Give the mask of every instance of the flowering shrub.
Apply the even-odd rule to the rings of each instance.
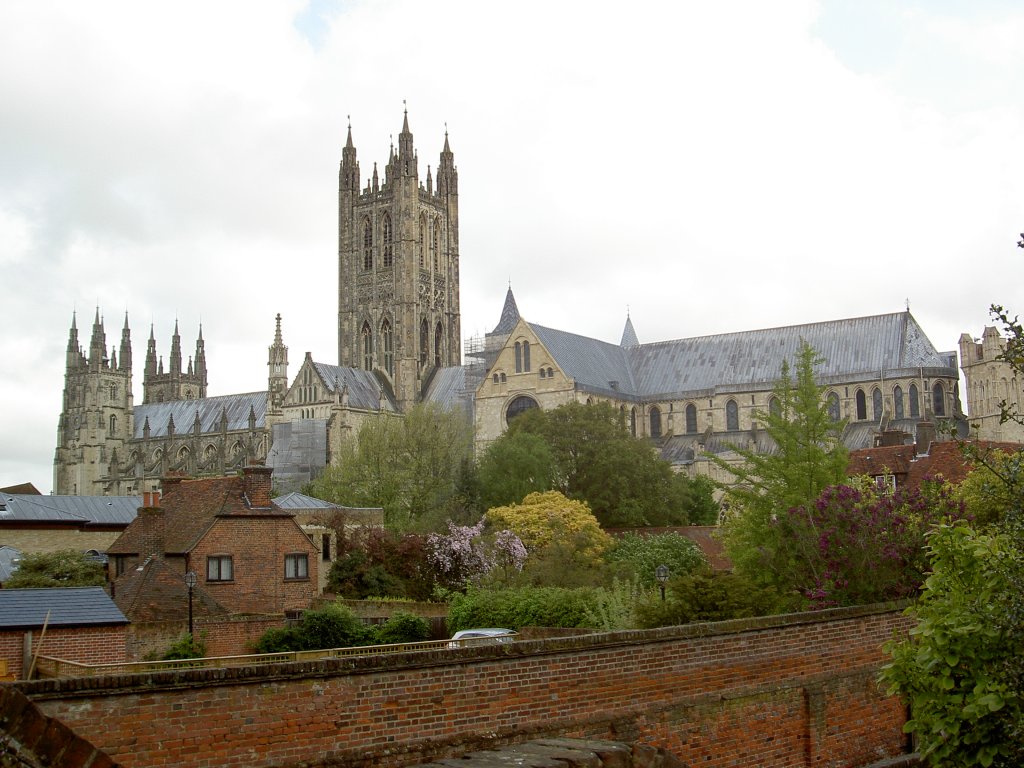
[[[507,582],[510,573],[521,571],[528,552],[516,534],[508,530],[498,531],[489,542],[484,537],[485,520],[481,520],[475,526],[461,526],[448,522],[448,535],[435,533],[427,536],[427,560],[434,569],[438,582],[458,590],[469,584],[475,584],[497,568],[501,568]]]
[[[783,540],[790,542],[796,581],[793,585],[813,608],[869,603],[904,598],[916,594],[926,575],[925,535],[938,525],[963,518],[963,504],[956,499],[949,487],[939,482],[926,480],[918,490],[881,494],[869,484],[831,486],[826,488],[811,507],[796,507],[772,523],[785,529]]]

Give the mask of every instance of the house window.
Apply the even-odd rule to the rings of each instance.
[[[736,400],[729,400],[726,405],[726,429],[729,431],[739,431],[738,408]]]
[[[904,397],[902,388],[898,385],[894,389],[893,393],[894,403],[894,415],[895,419],[904,419]]]
[[[687,434],[693,434],[697,432],[697,411],[695,405],[691,403],[686,406],[685,413],[685,426]]]
[[[207,582],[229,581],[233,580],[233,565],[232,556],[228,555],[216,555],[207,557]]]
[[[877,491],[883,495],[891,495],[895,490],[896,484],[894,475],[889,474],[887,475],[878,475],[873,478]]]
[[[941,417],[945,416],[945,408],[944,391],[941,383],[937,382],[933,388],[933,411],[936,417]]]
[[[661,438],[661,415],[660,411],[657,407],[653,407],[650,412],[650,437],[655,438]]]
[[[309,578],[308,559],[308,554],[289,554],[285,556],[285,579],[300,580]]]

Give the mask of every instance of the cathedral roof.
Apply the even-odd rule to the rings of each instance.
[[[386,391],[382,402],[381,394],[382,384],[373,371],[313,362],[315,369],[330,393],[334,393],[336,388],[348,387],[349,407],[365,410],[378,410],[397,411],[397,407]]]
[[[511,287],[509,287],[507,293],[499,321],[497,325],[488,335],[506,335],[511,333],[520,318],[519,312]]]
[[[482,366],[457,366],[440,368],[436,370],[424,395],[424,401],[438,405],[446,410],[463,409],[468,417],[472,417],[473,402],[476,389],[479,385],[485,370]]]
[[[955,355],[937,352],[909,311],[898,313],[634,345],[616,345],[591,338],[539,326],[530,326],[561,368],[583,390],[646,398],[689,396],[714,391],[769,389],[778,380],[782,360],[795,361],[801,340],[806,340],[824,360],[815,370],[819,383],[850,382],[861,376],[870,381],[880,376],[916,375],[923,370],[939,370],[944,374],[956,375]]]
[[[176,434],[191,432],[198,412],[201,433],[214,433],[220,431],[222,414],[226,414],[228,432],[249,429],[250,412],[255,415],[255,427],[260,429],[264,428],[267,405],[267,391],[256,392],[203,398],[136,405],[134,409],[134,439],[141,439],[144,435],[144,427],[148,418],[151,437],[162,437],[168,435],[168,424],[172,416]]]
[[[82,525],[116,525],[125,526],[135,519],[137,509],[142,503],[142,496],[62,496],[0,493],[0,522],[64,523]]]

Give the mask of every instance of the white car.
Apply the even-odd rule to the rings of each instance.
[[[477,628],[457,631],[452,637],[448,645],[449,648],[456,648],[484,644],[512,642],[517,633],[513,630],[502,628]]]

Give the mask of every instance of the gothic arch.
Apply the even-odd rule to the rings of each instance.
[[[875,387],[872,392],[872,417],[874,421],[879,422],[881,421],[883,413],[883,399],[882,394],[879,388]]]
[[[866,396],[863,389],[858,388],[855,393],[856,415],[857,420],[867,420],[867,407]]]
[[[373,228],[371,218],[368,216],[363,219],[363,267],[364,271],[370,271],[373,267]]]
[[[826,398],[826,409],[829,417],[833,422],[837,422],[841,419],[840,406],[840,400],[837,393],[833,391],[834,392],[829,392]]]
[[[775,417],[781,417],[782,411],[782,406],[777,397],[771,396],[768,403],[768,410],[769,414]]]
[[[693,403],[689,403],[685,409],[685,429],[687,434],[694,434],[698,431],[697,422],[697,411],[696,407]]]
[[[383,356],[384,368],[388,376],[394,378],[394,360],[393,333],[390,319],[386,318],[382,322],[380,332],[380,337]]]
[[[419,221],[419,240],[418,244],[419,256],[419,264],[420,268],[426,268],[427,230],[426,218],[425,214],[421,214]]]
[[[442,367],[444,335],[443,328],[440,320],[435,327],[434,338],[434,365],[438,367]]]
[[[423,318],[420,325],[419,344],[419,358],[421,366],[426,366],[429,350],[429,324],[426,318]]]
[[[382,256],[383,267],[390,268],[393,264],[393,231],[390,213],[384,212],[382,216],[381,226],[382,230],[383,251]]]
[[[909,402],[910,418],[920,418],[920,402],[919,391],[916,384],[912,383],[909,388]]]
[[[431,225],[431,249],[434,272],[440,271],[439,234],[441,226],[440,216],[435,218]]]
[[[727,431],[739,431],[738,405],[734,399],[729,399],[726,404],[726,427]]]
[[[650,411],[649,415],[650,429],[650,438],[660,438],[662,434],[661,415],[661,411],[657,406],[653,406]]]
[[[894,419],[904,419],[904,395],[902,387],[900,385],[896,385],[893,391],[894,413]]]
[[[932,394],[934,416],[941,417],[945,417],[945,392],[942,382],[935,382]]]
[[[361,331],[361,349],[362,353],[363,369],[368,371],[373,369],[373,334],[369,321],[364,321]]]

